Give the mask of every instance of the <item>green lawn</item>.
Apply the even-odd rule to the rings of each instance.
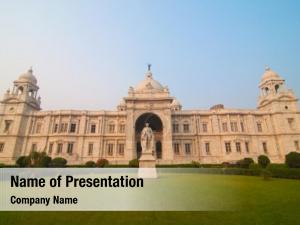
[[[300,180],[272,179],[269,181],[265,181],[260,177],[233,176],[225,175],[206,175],[208,180],[226,183],[225,188],[236,194],[238,201],[237,208],[233,211],[219,212],[215,211],[205,212],[113,212],[0,212],[0,225],[11,225],[15,224],[22,225],[71,225],[124,224],[132,225],[137,224],[185,224],[190,225],[194,224],[205,225],[213,225],[220,224],[224,225],[245,224],[253,225],[258,224],[264,225],[269,224],[295,225],[300,224]],[[184,181],[189,182],[194,192],[197,185],[206,185],[198,182],[202,179],[197,179],[197,176],[204,176],[199,174],[195,174]],[[217,201],[226,205],[226,197],[218,196]]]

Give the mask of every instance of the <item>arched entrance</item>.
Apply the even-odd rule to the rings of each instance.
[[[162,137],[163,127],[161,119],[155,114],[153,113],[145,113],[138,117],[136,121],[135,126],[135,132],[136,148],[137,158],[140,158],[142,150],[140,140],[140,136],[141,132],[145,125],[145,123],[149,123],[149,125],[153,131],[155,139],[155,152],[153,152],[153,154],[157,159],[161,159],[162,157]]]

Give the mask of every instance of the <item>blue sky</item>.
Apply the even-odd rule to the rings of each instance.
[[[145,0],[127,1],[123,0],[91,1],[15,1],[1,1],[0,10],[0,92],[4,94],[18,76],[32,66],[38,80],[43,109],[115,109],[121,98],[127,95],[128,87],[133,86],[143,79],[148,63],[153,64],[152,69],[155,79],[168,86],[173,96],[177,97],[185,109],[204,109],[222,102],[226,107],[237,108],[255,108],[258,94],[258,85],[266,64],[286,79],[287,86],[300,96],[300,1],[236,1],[232,0],[186,1],[165,0],[161,1]]]

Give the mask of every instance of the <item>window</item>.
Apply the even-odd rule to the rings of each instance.
[[[119,127],[119,131],[120,133],[124,133],[125,131],[125,124],[121,124]]]
[[[173,133],[178,133],[179,131],[179,124],[175,124],[177,123],[173,124]]]
[[[274,88],[275,88],[275,93],[278,93],[279,87],[279,85],[277,83]]]
[[[288,121],[289,127],[292,131],[293,130],[295,129],[294,122],[294,118],[289,118],[287,119]]]
[[[189,124],[184,124],[183,126],[184,130],[183,128],[184,132],[184,133],[188,133],[189,131]]]
[[[67,149],[67,153],[70,155],[72,155],[73,151],[73,145],[75,145],[71,142],[69,142],[68,145]]]
[[[63,132],[64,127],[64,123],[61,123],[59,127],[59,132]]]
[[[34,142],[31,146],[31,151],[34,152],[32,151],[37,151],[37,144],[35,143]]]
[[[90,131],[90,133],[96,133],[96,124],[91,124]]]
[[[205,144],[205,150],[207,155],[210,155],[210,143],[208,142],[206,143]]]
[[[110,124],[109,127],[109,133],[114,133],[115,131],[115,125],[114,124]]]
[[[121,143],[119,144],[118,145],[118,154],[123,156],[124,154],[124,145],[125,144]]]
[[[58,124],[55,124],[54,126],[53,133],[57,133],[58,131]]]
[[[71,123],[70,129],[70,133],[75,133],[76,131],[76,123]]]
[[[53,142],[49,143],[49,147],[48,152],[49,156],[52,152],[53,148],[53,143],[51,143]]]
[[[88,154],[89,156],[93,155],[93,145],[94,147],[93,143],[89,143],[88,148]]]
[[[108,148],[107,151],[109,152],[107,152],[109,156],[112,156],[113,154],[113,144],[111,143],[108,144]]]
[[[0,143],[0,152],[1,154],[4,150],[4,146],[5,144],[4,143]]]
[[[223,132],[228,132],[228,129],[227,122],[223,122],[222,125]]]
[[[268,143],[264,142],[262,143],[263,147],[263,150],[266,155],[268,153],[267,144]]]
[[[249,146],[249,142],[245,142],[245,149],[248,154],[250,151]]]
[[[237,122],[231,122],[230,125],[231,127],[231,131],[234,132],[238,132],[238,129]]]
[[[62,132],[67,132],[67,130],[68,124],[66,123],[62,123],[60,124],[60,128],[59,132],[64,133]]]
[[[5,125],[4,132],[8,132],[12,123],[12,120],[5,120]]]
[[[42,124],[41,123],[37,123],[36,128],[36,132],[38,135],[41,131],[41,128]]]
[[[225,142],[225,149],[227,154],[229,154],[231,151],[231,143],[229,142]]]
[[[187,143],[185,145],[185,151],[186,155],[190,155],[191,153],[191,144]]]
[[[262,124],[259,122],[257,122],[257,128],[258,132],[262,132]]]
[[[299,151],[300,149],[299,145],[299,141],[294,141],[295,149],[297,151]]]
[[[240,142],[236,142],[236,151],[239,153],[241,153],[241,146]]]
[[[202,126],[202,128],[203,132],[207,132],[207,123],[203,123]]]
[[[62,143],[58,143],[57,146],[57,154],[58,154],[62,153],[63,145]]]
[[[242,121],[240,124],[241,128],[241,132],[245,132],[245,130],[244,123]]]
[[[180,153],[180,147],[179,143],[174,143],[174,153],[177,155],[181,154]]]

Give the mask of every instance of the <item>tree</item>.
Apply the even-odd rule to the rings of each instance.
[[[295,152],[292,152],[288,153],[285,157],[285,163],[288,167],[293,168],[300,168],[300,153]]]
[[[258,158],[258,163],[262,168],[266,168],[270,163],[270,159],[265,155],[260,155]]]
[[[32,151],[28,157],[29,157],[30,161],[30,167],[47,167],[49,166],[51,161],[51,157],[50,157],[44,152],[40,152]]]
[[[28,156],[20,156],[16,161],[16,165],[19,167],[29,167],[30,163],[30,160]]]

